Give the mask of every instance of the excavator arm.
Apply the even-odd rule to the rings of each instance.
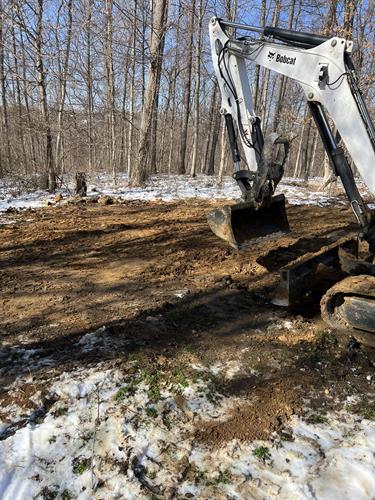
[[[258,210],[271,205],[273,192],[283,173],[283,162],[272,162],[272,147],[283,141],[276,134],[263,138],[260,121],[255,112],[246,64],[249,61],[296,81],[302,87],[334,171],[341,179],[352,209],[361,228],[361,236],[368,241],[371,251],[375,254],[375,222],[370,211],[361,198],[351,169],[337,140],[340,136],[353,161],[370,191],[375,195],[375,129],[357,83],[357,77],[350,56],[354,43],[338,37],[328,38],[317,35],[274,28],[258,28],[225,21],[213,17],[210,22],[210,38],[213,63],[222,96],[221,112],[224,116],[234,164],[234,177],[238,183],[246,206]],[[237,135],[241,142],[245,157],[245,167],[241,164],[240,150],[237,143]],[[257,38],[253,36],[233,36],[238,30],[258,34]],[[337,128],[335,135],[330,128],[326,110]],[[214,230],[217,219],[217,213],[211,220]]]

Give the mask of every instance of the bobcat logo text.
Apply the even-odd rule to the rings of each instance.
[[[269,61],[273,61],[277,63],[279,63],[291,65],[295,65],[296,61],[296,57],[289,57],[285,55],[277,54],[274,52],[269,51],[267,56]],[[276,59],[275,57],[276,54]]]

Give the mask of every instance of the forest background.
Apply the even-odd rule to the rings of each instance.
[[[360,86],[373,116],[375,107],[374,67],[375,57],[374,2],[365,0],[251,0],[244,2],[228,0],[0,0],[0,65],[1,103],[0,178],[15,176],[21,177],[44,176],[51,191],[55,186],[55,178],[70,172],[110,172],[115,181],[119,172],[127,172],[131,185],[141,185],[152,173],[223,175],[231,172],[232,166],[222,117],[219,113],[220,97],[212,66],[208,33],[209,18],[214,15],[258,26],[268,25],[333,36],[342,36],[354,41],[353,61],[357,69]],[[258,67],[249,66],[254,102],[265,133],[275,131],[292,139],[286,174],[304,178],[329,173],[328,163],[300,87],[294,82]]]

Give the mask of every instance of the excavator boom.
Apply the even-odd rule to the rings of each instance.
[[[253,210],[252,218],[259,220],[255,215],[258,210],[272,205],[272,197],[278,183],[282,177],[287,151],[282,159],[275,158],[274,147],[282,139],[275,134],[270,137],[263,138],[260,119],[255,112],[246,65],[247,60],[298,82],[304,91],[311,112],[336,175],[340,177],[352,208],[361,229],[361,234],[369,243],[371,250],[375,253],[375,223],[372,213],[364,203],[356,185],[354,177],[338,138],[342,139],[353,161],[370,191],[375,195],[375,129],[359,88],[358,81],[350,56],[354,43],[338,37],[327,38],[322,36],[269,27],[259,28],[223,21],[215,17],[210,20],[210,35],[213,64],[222,96],[221,111],[225,118],[234,166],[234,176],[240,188],[248,213],[250,205]],[[275,230],[285,230],[285,213],[281,206],[280,220],[275,220]],[[261,38],[252,36],[234,36],[238,30],[261,34]],[[245,165],[241,164],[237,136],[240,140],[245,156]],[[337,128],[335,135],[330,128],[326,110]],[[239,233],[234,228],[231,233]],[[237,219],[239,209],[236,205]],[[218,234],[217,226],[213,230]],[[231,231],[222,231],[225,235]],[[235,125],[238,132],[236,138]]]

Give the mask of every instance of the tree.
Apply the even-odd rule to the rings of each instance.
[[[86,48],[86,65],[84,74],[84,78],[86,83],[87,97],[86,111],[87,115],[88,135],[88,165],[90,170],[92,170],[95,156],[95,149],[93,145],[93,84],[91,54],[91,30],[92,8],[93,0],[86,0],[86,13],[85,26]]]
[[[4,13],[3,4],[2,0],[0,0],[0,78],[1,82],[2,104],[2,121],[3,133],[5,137],[6,153],[6,161],[10,167],[11,164],[11,154],[9,134],[8,111],[6,92],[6,78],[4,60]],[[1,161],[0,170],[2,167],[3,161]]]
[[[58,130],[56,140],[55,162],[56,170],[61,166],[61,170],[63,171],[63,159],[61,143],[63,129],[62,131],[64,109],[66,96],[67,79],[68,75],[70,51],[71,46],[72,28],[73,15],[72,12],[72,0],[67,0],[67,11],[68,21],[66,37],[66,44],[63,59],[63,64],[60,72],[59,73],[59,96],[58,119]]]
[[[38,76],[37,81],[39,92],[39,99],[41,114],[44,122],[46,143],[46,168],[48,175],[48,190],[51,192],[55,191],[56,187],[56,178],[53,164],[52,135],[49,116],[47,96],[47,91],[46,74],[44,66],[43,53],[43,26],[44,4],[44,0],[38,0],[37,7],[37,28],[35,38],[29,30],[29,35],[34,38],[35,56],[35,64]]]
[[[157,97],[158,81],[161,73],[160,69],[162,62],[162,57],[163,39],[165,34],[167,15],[167,0],[155,0],[154,4],[152,34],[150,48],[150,60],[147,85],[145,95],[145,99],[142,111],[138,152],[134,168],[131,177],[131,184],[135,186],[144,184],[148,176],[148,166],[147,162],[150,151],[150,135],[152,126],[153,114]]]
[[[333,0],[325,3],[309,0],[291,0],[287,4],[278,0],[256,0],[250,6],[233,0],[202,0],[171,2],[168,9],[168,31],[166,27],[167,0],[164,2],[162,43],[154,40],[158,6],[155,0],[132,0],[127,2],[116,0],[0,0],[0,176],[11,175],[39,174],[46,179],[48,171],[53,186],[54,172],[105,171],[117,177],[121,170],[128,171],[132,180],[139,156],[139,146],[147,147],[140,177],[144,179],[152,172],[176,174],[187,170],[193,175],[198,172],[225,174],[230,162],[225,130],[220,128],[219,93],[212,67],[207,25],[213,12],[240,21],[264,25],[268,24],[303,31],[318,31],[328,35],[345,36],[354,40],[353,61],[359,69],[360,85],[372,115],[375,111],[374,76],[375,64],[375,3],[356,0]],[[303,124],[305,141],[292,143],[289,156],[288,173],[292,174],[298,157],[296,173],[302,176],[321,174],[324,157],[321,141],[316,141],[316,129],[303,118],[305,99],[298,84],[259,67],[248,66],[252,73],[254,102],[265,133],[272,128],[288,135],[300,137]],[[150,115],[152,125],[146,137],[138,135],[143,113],[144,120]],[[330,177],[332,169],[326,160],[326,171]],[[311,164],[306,167],[302,163],[305,158]],[[152,93],[149,87],[154,82],[156,86]],[[234,15],[236,3],[238,13]]]
[[[116,174],[115,153],[116,149],[115,98],[114,68],[113,67],[113,48],[112,44],[113,38],[113,0],[105,0],[105,85],[107,116],[108,144],[108,155],[109,167],[112,172],[112,176],[114,181],[116,180]]]
[[[130,94],[130,103],[129,116],[128,139],[127,166],[127,173],[130,178],[132,171],[133,134],[135,115],[135,96],[136,98],[135,89],[136,67],[136,41],[137,19],[137,0],[133,0],[133,19],[132,36],[131,49],[132,53],[131,58],[131,66],[130,71],[131,71]]]
[[[192,1],[190,6],[188,28],[187,32],[188,34],[188,43],[186,51],[186,68],[184,74],[184,81],[183,85],[184,89],[183,100],[183,108],[184,112],[181,129],[180,140],[180,153],[178,165],[178,171],[180,174],[184,174],[186,170],[186,164],[185,166],[186,156],[188,126],[190,111],[191,83],[192,65],[193,43],[193,33],[195,13],[195,0]]]
[[[201,43],[202,31],[203,9],[202,0],[198,0],[198,21],[197,34],[195,58],[195,78],[194,101],[194,128],[193,151],[192,161],[191,166],[191,170],[190,172],[192,176],[196,175],[198,152],[198,145],[200,126],[199,128],[200,106],[200,92],[201,70]]]

